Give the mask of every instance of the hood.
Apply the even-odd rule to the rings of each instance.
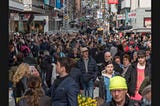
[[[105,77],[107,76],[105,73],[106,70],[104,70],[101,72],[102,76],[106,76]],[[114,69],[112,75],[115,73]]]

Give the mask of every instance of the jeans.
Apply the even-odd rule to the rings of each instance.
[[[84,90],[82,94],[84,96],[93,98],[94,86],[94,81],[91,79],[90,81],[86,83],[87,82],[83,82],[82,85],[84,89]]]

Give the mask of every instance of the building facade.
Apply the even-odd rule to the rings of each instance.
[[[121,10],[118,14],[117,16],[118,26],[123,24],[124,26],[128,25],[133,27],[133,29],[140,28],[151,28],[151,0],[121,0]]]
[[[151,28],[151,0],[130,0],[132,1],[131,4],[131,13],[133,13],[136,15],[132,18],[131,19],[131,24],[133,27],[134,28]]]

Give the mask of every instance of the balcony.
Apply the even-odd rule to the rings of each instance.
[[[24,7],[24,12],[27,13],[34,13],[41,14],[45,13],[44,10],[43,6],[44,8],[44,4],[42,0],[30,0],[30,2],[26,2],[25,0],[23,1]]]

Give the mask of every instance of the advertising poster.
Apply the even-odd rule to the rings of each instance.
[[[56,0],[56,8],[60,9],[61,7],[61,0]]]
[[[151,18],[144,18],[144,27],[149,28],[151,28]]]

